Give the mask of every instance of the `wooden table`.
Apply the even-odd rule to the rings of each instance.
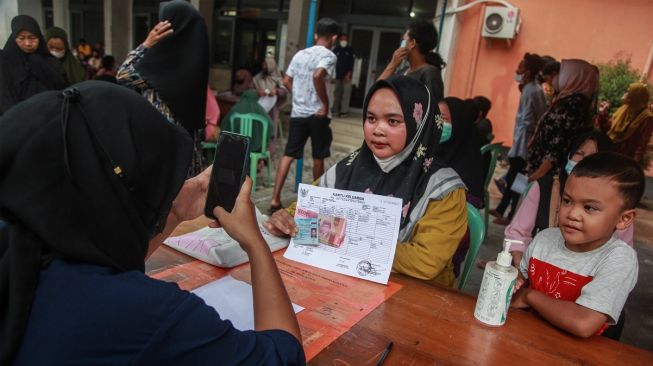
[[[475,298],[452,289],[438,287],[398,274],[393,274],[390,279],[404,286],[388,300],[377,308],[313,359],[309,364],[334,366],[355,365],[375,365],[377,359],[390,340],[395,344],[384,365],[598,365],[653,365],[653,353],[601,337],[580,340],[557,329],[533,313],[511,309],[505,326],[496,328],[484,326],[473,318]],[[147,262],[148,274],[194,260],[163,245]],[[179,226],[173,235],[195,230],[205,225],[208,219],[199,219]]]

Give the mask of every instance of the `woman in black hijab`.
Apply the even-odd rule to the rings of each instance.
[[[205,22],[192,5],[185,1],[177,0],[162,3],[159,14],[160,22],[152,29],[144,43],[131,52],[119,70],[117,76],[118,83],[138,91],[171,122],[183,126],[195,139],[195,148],[189,176],[194,176],[200,172],[203,164],[198,130],[204,127],[209,64],[208,45],[208,36]]]
[[[240,332],[194,295],[180,290],[177,286],[151,279],[143,273],[145,259],[181,221],[201,215],[210,171],[184,182],[191,156],[192,140],[181,127],[171,124],[136,93],[111,83],[88,81],[59,92],[45,92],[17,105],[0,118],[0,215],[8,224],[0,232],[0,364],[32,365],[39,364],[96,364],[100,362],[114,364],[198,364],[209,359],[229,364],[241,362],[255,364],[270,362],[265,357],[303,358],[294,313],[274,266],[262,265],[261,261],[273,261],[269,249],[260,235],[249,196],[250,180],[246,182],[232,215],[217,207],[214,212],[227,232],[239,241],[251,257],[254,281],[258,276],[264,278],[253,284],[255,302],[275,302],[265,297],[271,289],[274,297],[286,300],[271,306],[286,312],[270,315],[275,319],[284,319],[286,324],[265,319],[265,324],[287,332],[257,326],[266,332]],[[256,299],[259,284],[267,290]],[[265,283],[276,276],[276,282]]]
[[[6,43],[3,51],[0,55],[0,114],[5,112],[14,105],[34,95],[47,90],[59,90],[64,88],[68,85],[63,68],[58,60],[50,54],[37,22],[32,17],[25,15],[18,15],[12,19],[11,25],[12,33]]]

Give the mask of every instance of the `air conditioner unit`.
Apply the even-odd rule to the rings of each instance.
[[[520,22],[519,9],[515,7],[489,6],[485,9],[484,21],[482,33],[482,37],[504,39],[513,39],[519,31]]]

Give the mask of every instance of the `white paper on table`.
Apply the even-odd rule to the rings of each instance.
[[[526,189],[528,185],[528,176],[524,174],[518,173],[515,178],[512,185],[511,186],[511,190],[521,195]]]
[[[275,95],[273,96],[263,96],[259,97],[258,102],[265,111],[268,112],[276,105],[277,100],[277,96]]]
[[[399,198],[299,184],[297,208],[303,208],[324,215],[338,216],[347,219],[343,244],[338,248],[323,244],[316,246],[307,246],[295,244],[292,240],[284,255],[286,258],[331,271],[387,285],[394,258],[401,221],[402,200]]]
[[[254,319],[252,286],[245,282],[237,280],[230,276],[226,276],[196,289],[192,292],[204,300],[206,304],[214,308],[219,314],[221,319],[227,319],[231,321],[234,327],[242,331],[249,330],[254,330]],[[304,308],[296,304],[292,304],[295,314],[301,312]]]
[[[241,249],[239,244],[226,233],[223,228],[215,229],[206,227],[197,231],[189,233],[176,237],[170,237],[163,242],[170,247],[188,255],[219,267],[230,268],[249,261],[247,254]],[[284,248],[288,246],[289,240],[285,238],[279,238],[269,233],[262,223],[267,221],[268,217],[264,215],[256,208],[256,215],[260,230],[271,251],[275,251]]]

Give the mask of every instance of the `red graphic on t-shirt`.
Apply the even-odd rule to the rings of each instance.
[[[549,263],[531,257],[529,261],[529,266],[528,271],[530,282],[530,287],[552,298],[568,301],[574,301],[580,296],[582,288],[587,284],[592,281],[593,277],[580,275],[560,268]],[[608,326],[607,322],[597,331],[596,335],[600,335]]]
[[[544,293],[553,298],[569,301],[574,301],[580,296],[582,288],[594,278],[591,276],[584,276],[565,270],[546,262],[544,262],[532,257],[530,258],[528,271],[531,284],[530,287],[535,289],[540,292]]]

